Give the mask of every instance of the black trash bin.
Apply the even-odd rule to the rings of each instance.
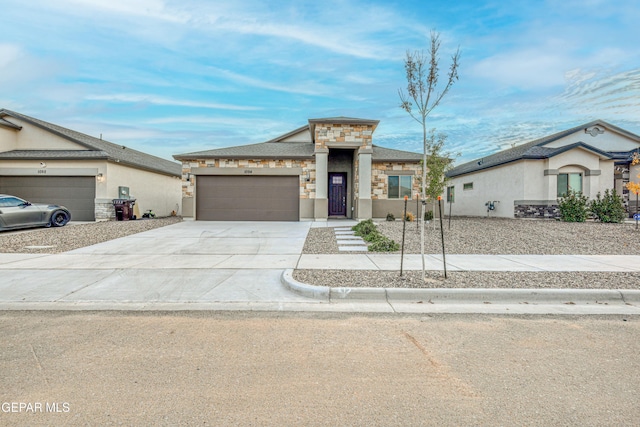
[[[133,207],[135,204],[136,199],[113,199],[112,203],[113,203],[115,209],[116,219],[118,221],[122,221],[135,220],[136,218],[133,212],[134,212]]]

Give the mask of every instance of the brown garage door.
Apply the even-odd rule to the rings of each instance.
[[[0,176],[0,193],[14,195],[34,203],[48,203],[66,206],[71,211],[71,219],[75,221],[95,221],[95,188],[96,182],[95,177],[59,177],[55,176],[39,177],[5,176]]]
[[[224,221],[299,221],[299,176],[196,176],[196,220]]]

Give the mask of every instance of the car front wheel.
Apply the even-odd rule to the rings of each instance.
[[[57,227],[61,227],[65,225],[69,222],[70,218],[70,216],[67,212],[63,211],[57,211],[55,212],[54,212],[51,218],[50,224],[53,226]]]

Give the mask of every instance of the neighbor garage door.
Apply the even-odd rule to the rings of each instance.
[[[95,221],[95,188],[96,182],[95,177],[59,177],[55,176],[39,177],[0,176],[0,193],[14,195],[34,203],[48,203],[66,206],[71,211],[71,219],[75,221]]]
[[[226,221],[299,221],[299,176],[205,176],[199,175],[196,179],[196,220]]]

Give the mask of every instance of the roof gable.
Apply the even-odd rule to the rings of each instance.
[[[629,141],[634,142],[634,147],[640,147],[640,136],[634,134],[602,120],[596,120],[591,122],[510,148],[493,154],[458,166],[449,171],[447,175],[453,177],[483,170],[520,160],[528,159],[532,160],[549,158],[577,147],[590,151],[604,158],[611,159],[617,157],[614,153],[629,152],[625,148],[633,147],[625,144],[624,148],[620,150],[613,150],[613,144],[607,144],[606,149],[602,149],[589,140],[593,138],[592,133],[596,135],[602,135],[602,130],[609,130]]]
[[[0,119],[7,121],[5,117],[12,117],[38,127],[44,130],[81,146],[80,152],[87,154],[86,158],[91,158],[106,157],[107,160],[142,169],[173,176],[181,176],[181,166],[180,164],[100,139],[69,129],[31,117],[5,109],[0,109]],[[15,156],[23,155],[25,159],[30,155],[23,150],[17,150],[12,154]],[[55,156],[54,150],[39,150],[42,154],[49,152],[49,156]],[[88,154],[87,151],[91,151],[100,152],[100,155]],[[71,150],[66,150],[67,154]]]

